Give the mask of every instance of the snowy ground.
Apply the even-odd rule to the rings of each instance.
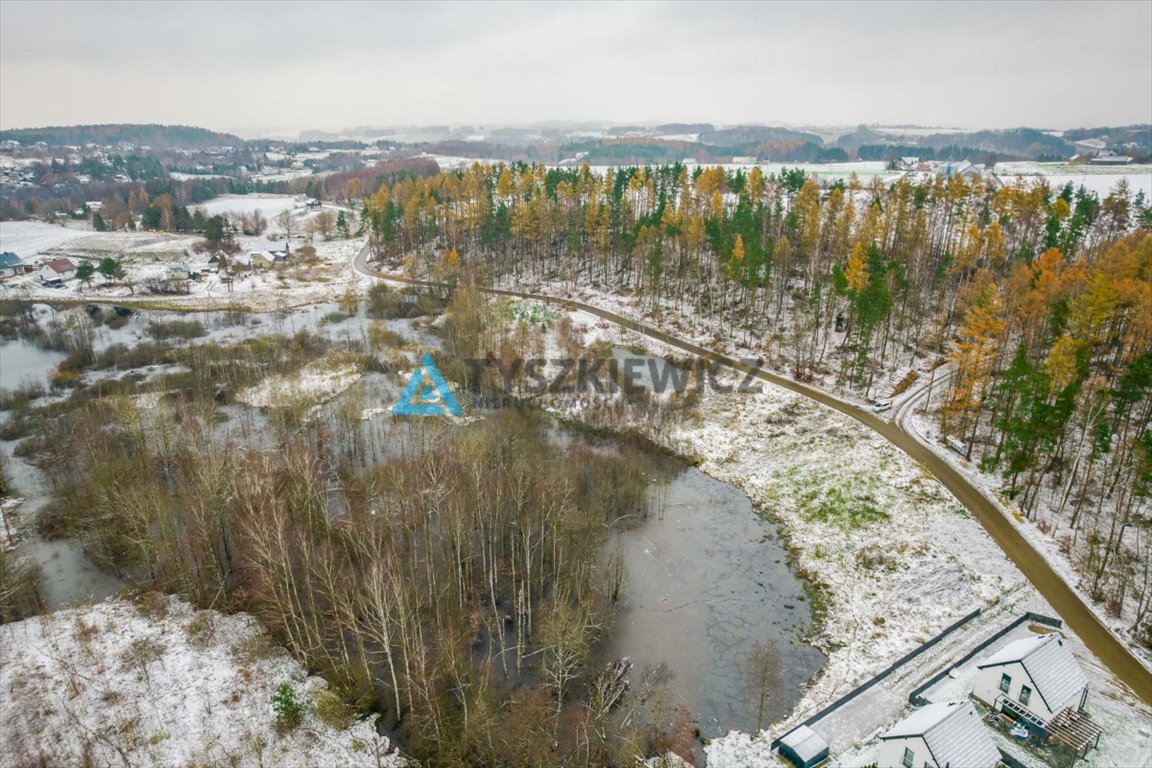
[[[248,214],[258,211],[271,222],[275,217],[284,211],[294,209],[300,203],[294,195],[256,194],[246,195],[225,195],[217,197],[195,206],[204,210],[207,216],[222,214]]]
[[[301,404],[314,405],[325,402],[352,386],[362,375],[354,365],[329,356],[307,366],[294,375],[268,377],[255,386],[242,391],[235,396],[237,401],[258,407],[274,407]]]
[[[35,274],[5,281],[2,295],[12,298],[43,301],[76,300],[120,300],[143,304],[149,303],[188,310],[242,307],[258,311],[269,311],[303,304],[334,301],[350,289],[360,288],[368,279],[349,269],[350,260],[364,245],[364,238],[326,241],[316,237],[311,244],[317,253],[315,263],[304,264],[298,258],[272,270],[240,272],[229,287],[220,274],[205,271],[199,279],[187,281],[188,294],[150,294],[148,284],[173,279],[168,268],[182,263],[194,271],[208,269],[208,253],[195,253],[192,247],[203,239],[195,236],[142,232],[81,233],[85,236],[47,253],[43,256],[69,255],[75,263],[79,258],[99,259],[110,255],[121,259],[128,276],[128,283],[108,283],[98,275],[88,286],[75,279],[67,281],[62,288],[44,288]],[[264,237],[239,237],[241,252],[254,248],[267,248],[271,243],[283,244],[282,233],[273,222]],[[301,232],[312,216],[301,209],[298,219]],[[292,248],[297,251],[306,242],[293,239]]]
[[[1070,587],[1078,591],[1103,623],[1109,626],[1133,652],[1144,659],[1146,663],[1152,663],[1152,651],[1133,638],[1133,626],[1132,617],[1135,613],[1135,600],[1130,596],[1123,616],[1118,617],[1108,612],[1103,604],[1090,599],[1088,586],[1071,561],[1068,552],[1061,549],[1060,540],[1072,535],[1066,520],[1054,520],[1051,511],[1057,505],[1041,502],[1037,519],[1050,523],[1050,533],[1043,533],[1033,521],[1027,519],[1014,502],[1003,493],[1004,480],[996,474],[981,471],[978,466],[946,448],[938,424],[921,413],[916,413],[905,421],[909,430],[920,436],[921,441],[960,472],[992,501],[1004,516],[1011,521]],[[1046,489],[1045,496],[1050,495],[1050,491]]]
[[[0,221],[0,251],[10,251],[26,261],[46,251],[74,240],[91,235],[92,231],[86,228],[69,227],[32,221]]]
[[[341,730],[323,721],[308,706],[301,725],[288,733],[276,731],[271,697],[280,683],[292,684],[298,700],[310,705],[315,695],[327,688],[324,680],[308,677],[302,666],[277,647],[253,618],[244,614],[227,616],[211,611],[197,611],[174,598],[167,598],[146,615],[132,603],[116,600],[0,626],[0,716],[3,726],[3,764],[8,765],[202,765],[331,767],[370,766],[396,768],[404,763],[368,720],[360,720]]]

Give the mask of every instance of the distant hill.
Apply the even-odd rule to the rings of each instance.
[[[699,138],[700,143],[715,146],[732,146],[790,141],[813,144],[820,147],[824,141],[817,135],[780,127],[748,125],[701,132]]]
[[[14,140],[27,144],[42,141],[50,145],[78,145],[89,143],[109,145],[124,142],[156,148],[178,147],[199,149],[228,146],[239,147],[244,145],[244,140],[233,135],[190,126],[170,126],[155,124],[103,124],[95,125],[61,126],[6,130],[0,132],[0,140]]]

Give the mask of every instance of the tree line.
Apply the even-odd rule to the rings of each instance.
[[[1147,502],[1152,476],[1152,361],[1152,209],[1122,181],[1104,198],[1071,184],[1053,188],[1042,178],[1002,183],[993,176],[932,176],[822,182],[794,170],[778,174],[673,165],[593,170],[517,165],[480,166],[400,181],[365,198],[363,214],[377,258],[403,262],[417,274],[444,277],[463,272],[513,283],[536,280],[564,291],[581,287],[634,294],[649,315],[691,335],[751,350],[796,379],[872,397],[903,390],[924,376],[933,382],[933,417],[969,459],[1002,476],[1007,494],[1064,548],[1090,591],[1147,643],[1152,641],[1152,542]]]

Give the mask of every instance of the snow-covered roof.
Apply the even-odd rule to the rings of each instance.
[[[981,669],[1018,662],[1022,664],[1032,680],[1037,691],[1052,712],[1057,711],[1080,693],[1087,684],[1087,679],[1071,652],[1058,633],[1050,633],[1036,637],[1020,639],[1012,642],[977,667]]]
[[[986,730],[971,703],[967,701],[930,703],[898,723],[879,738],[883,740],[913,737],[923,738],[937,765],[955,768],[993,768],[999,764],[1001,756],[991,737]]]
[[[828,750],[829,745],[825,739],[809,727],[802,725],[787,734],[780,739],[780,744],[789,748],[798,758],[807,763]]]

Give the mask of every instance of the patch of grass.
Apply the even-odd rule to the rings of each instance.
[[[198,648],[208,647],[215,638],[215,619],[212,611],[202,610],[196,612],[190,620],[185,624],[184,628],[187,635],[189,644]]]
[[[244,638],[232,646],[231,652],[235,659],[245,666],[254,662],[273,658],[280,655],[283,649],[275,644],[271,636],[265,632],[258,632]]]
[[[185,340],[203,337],[206,333],[203,324],[195,320],[172,320],[165,322],[149,322],[146,331],[149,336],[158,341],[162,341],[170,339],[181,339]]]
[[[857,528],[873,523],[888,520],[890,515],[878,507],[878,502],[870,492],[851,494],[842,488],[837,487],[825,488],[815,487],[804,491],[799,496],[802,517],[806,520],[832,523],[847,529]]]
[[[144,616],[151,618],[162,618],[167,615],[169,604],[167,595],[157,591],[147,591],[140,594],[136,597],[135,604],[138,611]]]
[[[312,709],[319,719],[336,730],[344,730],[354,723],[358,715],[357,710],[335,692],[327,689],[323,689],[312,692],[313,705]]]

